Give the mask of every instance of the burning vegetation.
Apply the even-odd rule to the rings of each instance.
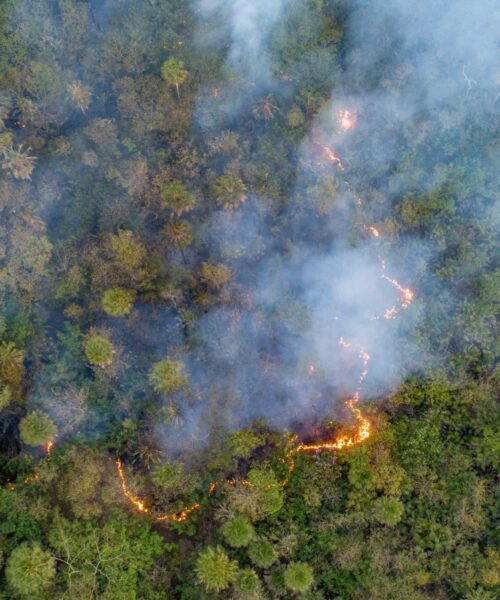
[[[0,11],[0,598],[95,600],[229,598],[239,600],[290,598],[364,600],[494,600],[500,588],[500,558],[495,538],[498,468],[498,186],[498,1],[472,0],[404,2],[397,0],[194,0],[188,3],[171,0],[5,0]]]

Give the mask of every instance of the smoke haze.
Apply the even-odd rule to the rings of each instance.
[[[201,144],[241,125],[242,139],[234,143],[239,157],[226,165],[226,172],[246,175],[242,157],[256,151],[266,157],[259,138],[265,128],[275,127],[279,138],[295,107],[297,151],[284,141],[277,152],[289,153],[297,169],[291,170],[286,189],[275,186],[273,169],[280,167],[274,158],[258,173],[269,193],[248,190],[246,203],[234,210],[214,210],[205,223],[196,223],[210,261],[225,263],[234,274],[227,303],[209,309],[188,327],[174,310],[146,302],[136,304],[134,317],[123,323],[99,316],[92,325],[108,329],[123,351],[112,382],[131,396],[147,384],[146,373],[151,363],[141,358],[134,366],[141,374],[134,382],[126,366],[134,362],[135,344],[143,346],[152,362],[171,354],[185,363],[191,390],[179,399],[181,424],[159,426],[157,432],[172,450],[183,439],[187,445],[207,440],[207,429],[216,423],[239,428],[260,417],[280,428],[293,428],[304,419],[319,420],[327,415],[342,416],[343,401],[354,392],[362,367],[356,350],[342,348],[341,338],[370,353],[369,374],[360,393],[365,400],[389,394],[409,374],[439,363],[446,357],[423,348],[418,332],[426,317],[426,298],[442,293],[454,294],[427,272],[427,265],[439,263],[442,250],[436,240],[411,228],[411,215],[420,195],[451,189],[450,203],[435,210],[466,212],[471,193],[450,180],[450,163],[471,160],[482,162],[485,172],[499,163],[494,121],[498,104],[498,4],[492,0],[412,3],[401,0],[348,3],[339,13],[347,32],[345,40],[320,29],[313,9],[324,3],[287,0],[204,0],[194,3],[198,51],[224,55],[228,71],[201,89],[196,104],[196,134]],[[161,123],[165,113],[175,114],[175,103],[160,96],[129,117],[130,136],[124,140],[133,155],[118,174],[109,166],[108,183],[119,187],[114,211],[94,217],[112,230],[142,218],[141,203],[151,202],[147,189],[158,183],[140,162],[141,151],[133,148],[133,133],[150,114]],[[133,105],[135,92],[127,74],[141,71],[140,63],[123,51],[117,59],[116,104],[99,92],[100,69],[93,48],[82,46],[76,54],[82,62],[60,67],[61,80],[95,81],[93,92],[99,118],[113,118],[126,103]],[[50,155],[39,167],[47,196],[42,212],[49,217],[52,234],[64,239],[66,223],[57,222],[63,206],[82,202],[65,182],[64,196],[57,190],[71,175]],[[82,173],[96,160],[106,169],[108,155],[117,149],[117,133],[108,122],[105,138],[70,138],[83,156]],[[130,4],[121,1],[113,10],[90,3],[101,34],[122,21]],[[491,137],[485,147],[464,148],[453,137],[458,126],[486,131],[491,123]],[[384,311],[401,303],[400,292],[381,275],[385,275],[416,291],[415,303],[392,319],[383,319]],[[304,78],[313,77],[307,65],[314,63],[325,77],[308,96],[296,96]],[[20,25],[20,35],[31,36],[32,21],[24,21],[23,14],[33,3],[22,2],[11,18]],[[432,140],[432,121],[439,117],[450,122],[450,139]],[[294,50],[295,40],[323,39],[321,50],[299,55]],[[62,98],[50,100],[55,122],[65,122],[70,112]],[[58,43],[48,9],[40,18],[48,45]],[[176,42],[170,32],[158,41],[158,65]],[[342,130],[338,111],[347,109],[356,117],[353,129]],[[405,232],[396,232],[390,216],[395,212],[409,224]],[[48,395],[42,372],[34,387],[38,398]],[[150,124],[151,143],[167,144]],[[325,157],[325,146],[339,157],[343,167]],[[341,53],[341,69],[333,69],[331,55]],[[150,87],[160,86],[158,74],[147,74]],[[131,209],[122,206],[119,194],[132,197]],[[183,257],[191,267],[196,260],[189,248]],[[35,59],[45,51],[36,43],[31,47]],[[99,427],[100,410],[96,407],[91,426]],[[178,268],[182,267],[181,257],[167,257]],[[380,239],[370,234],[370,225],[381,231]],[[408,139],[416,144],[412,155],[407,149]],[[260,120],[251,124],[249,114]]]

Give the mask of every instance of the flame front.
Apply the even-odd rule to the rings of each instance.
[[[120,459],[118,457],[116,460],[116,464],[119,477],[123,494],[132,504],[137,510],[141,512],[147,513],[149,512],[145,505],[144,501],[143,501],[130,492],[127,486],[125,478],[123,471],[123,467]]]

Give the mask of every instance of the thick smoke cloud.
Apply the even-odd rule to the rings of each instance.
[[[226,57],[229,76],[220,84],[217,98],[200,92],[197,121],[208,138],[232,126],[262,96],[270,94],[289,103],[308,73],[307,64],[325,75],[323,85],[332,92],[329,100],[313,111],[317,114],[305,132],[295,160],[298,166],[284,198],[250,196],[245,205],[234,211],[217,210],[201,232],[211,257],[229,265],[241,290],[236,306],[213,308],[194,325],[195,351],[182,355],[185,332],[175,311],[149,304],[136,305],[136,318],[143,324],[132,336],[111,318],[101,322],[124,349],[123,364],[133,360],[135,344],[147,347],[154,361],[177,351],[189,371],[191,389],[182,409],[183,425],[160,430],[168,447],[175,449],[179,443],[205,442],[210,427],[238,427],[262,417],[276,426],[297,428],[301,422],[342,414],[343,401],[355,390],[361,367],[357,351],[341,347],[340,337],[371,354],[370,371],[361,393],[364,398],[375,398],[395,388],[407,374],[443,359],[422,351],[416,340],[425,307],[425,294],[440,285],[426,274],[426,264],[440,257],[435,240],[392,233],[389,215],[409,194],[433,192],[448,184],[446,164],[453,160],[451,148],[471,154],[487,168],[499,163],[498,145],[485,148],[460,148],[460,139],[443,140],[439,153],[430,138],[433,118],[449,120],[450,128],[466,115],[463,127],[472,130],[493,118],[499,103],[498,32],[500,13],[494,0],[423,1],[415,3],[399,0],[346,3],[341,70],[330,73],[330,47],[301,54],[275,68],[276,54],[286,54],[286,46],[301,36],[320,36],[319,24],[306,0],[201,0],[193,3],[200,20],[195,42],[201,48],[216,49]],[[47,9],[40,8],[39,19],[24,18],[33,3],[22,1],[12,15],[21,35],[34,36],[34,28],[44,27],[47,44],[59,43]],[[392,320],[377,318],[399,301],[399,292],[381,277],[381,259],[385,259],[387,275],[416,290],[416,303]],[[92,1],[89,19],[104,34],[128,3],[111,8]],[[122,49],[123,56],[116,59],[117,71],[142,75],[140,58]],[[98,81],[101,71],[86,73],[79,63],[61,74],[62,80]],[[356,127],[345,132],[339,127],[338,111],[347,108],[356,115]],[[405,134],[415,139],[414,178],[408,176]],[[58,180],[58,166],[49,158],[39,168],[52,183]],[[59,193],[46,206],[46,214],[59,218]],[[345,170],[325,158],[323,145],[333,150],[341,159]],[[72,113],[65,98],[61,98],[62,122]],[[367,228],[375,223],[385,236],[375,240]],[[463,210],[464,196],[459,190],[455,197],[456,210]],[[120,372],[112,382],[126,384],[127,373]],[[162,119],[162,108],[152,102],[150,109]],[[257,146],[260,132],[257,128],[249,135]],[[82,47],[81,57],[92,56],[94,49]],[[80,410],[80,397],[74,393],[75,415]],[[427,173],[426,189],[421,189],[421,172]],[[206,117],[216,106],[219,119]],[[142,129],[140,109],[133,118]],[[33,48],[33,55],[44,52],[42,46]],[[146,373],[151,363],[138,365]],[[286,115],[277,113],[286,128]],[[93,423],[100,425],[97,411]],[[165,57],[158,51],[158,64]]]
[[[376,397],[395,388],[407,374],[440,362],[444,357],[430,356],[417,346],[416,337],[426,299],[420,297],[408,311],[401,310],[396,320],[374,319],[398,301],[399,292],[381,277],[381,258],[385,260],[389,274],[410,288],[440,285],[435,281],[423,281],[427,262],[440,254],[434,241],[406,235],[378,242],[366,234],[370,219],[382,218],[414,188],[402,161],[402,131],[411,131],[424,141],[431,119],[454,106],[475,112],[476,121],[483,121],[492,109],[498,92],[494,77],[498,48],[498,13],[493,2],[407,2],[398,0],[391,2],[355,3],[348,22],[345,69],[328,105],[320,113],[306,135],[298,161],[302,164],[289,205],[290,237],[301,250],[300,259],[277,259],[281,239],[268,246],[264,258],[249,271],[243,260],[235,264],[238,280],[253,287],[253,301],[263,313],[288,309],[297,311],[280,331],[270,331],[265,323],[256,326],[255,313],[237,318],[245,323],[231,329],[231,317],[222,311],[209,314],[200,330],[210,353],[217,354],[222,372],[234,374],[232,383],[240,395],[233,424],[241,424],[255,417],[266,417],[279,426],[293,426],[312,415],[322,416],[338,406],[355,387],[360,365],[355,353],[338,346],[341,337],[368,351],[372,357],[369,376],[363,387],[364,398]],[[300,3],[219,2],[201,5],[224,16],[221,32],[229,42],[228,65],[242,76],[279,87],[279,81],[269,81],[273,26],[287,19],[287,9]],[[329,216],[334,242],[322,250],[308,240],[307,231],[315,228],[315,220],[308,214],[314,203],[310,172],[325,170],[317,143],[336,149],[346,166],[345,173],[333,166],[327,174],[339,185],[334,211]],[[430,148],[416,162],[415,171],[428,170],[427,188],[419,191],[428,194],[442,186],[447,177],[438,164],[446,159]],[[344,107],[357,114],[357,129],[343,133],[335,115]],[[264,227],[261,238],[269,236],[269,222],[249,210],[242,233]],[[279,363],[277,376],[263,376],[262,360]],[[378,182],[368,197],[359,198],[356,190],[366,188],[365,180]],[[476,99],[477,88],[488,92]],[[296,197],[302,198],[302,206],[297,210]],[[300,310],[305,323],[298,326]],[[217,339],[217,331],[224,331],[223,339]],[[218,228],[219,244],[224,234]],[[351,145],[359,152],[352,156]]]

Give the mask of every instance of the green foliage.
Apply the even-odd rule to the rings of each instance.
[[[232,280],[232,273],[230,269],[224,265],[220,264],[213,264],[206,262],[201,264],[200,273],[200,279],[207,285],[215,289],[220,289]]]
[[[228,545],[234,548],[238,548],[247,546],[255,536],[255,531],[253,526],[245,515],[237,515],[228,520],[222,527],[221,530],[223,536]]]
[[[49,417],[44,412],[37,410],[35,410],[28,413],[20,422],[19,427],[20,436],[23,442],[31,446],[35,446],[44,445],[53,440],[57,433],[57,427]]]
[[[89,521],[69,521],[56,513],[50,528],[49,537],[50,544],[56,553],[66,560],[61,566],[66,594],[72,598],[88,598],[96,594],[104,598],[124,599],[135,598],[155,598],[154,593],[159,594],[160,590],[154,588],[154,579],[153,572],[155,562],[164,550],[164,544],[160,536],[150,530],[148,525],[117,512],[112,512],[102,525]]]
[[[251,542],[248,548],[248,555],[251,561],[257,566],[263,568],[267,568],[277,561],[277,554],[272,543],[268,539],[261,537]]]
[[[0,344],[0,379],[6,384],[17,388],[21,383],[24,372],[24,367],[23,363],[24,359],[24,352],[16,347],[14,343],[10,342],[4,342]]]
[[[129,230],[121,230],[116,234],[109,236],[108,241],[110,252],[118,268],[123,269],[125,272],[130,273],[137,269],[143,260],[146,252],[144,246],[136,240],[133,232]]]
[[[302,593],[308,591],[312,586],[314,582],[314,574],[310,565],[302,562],[292,562],[287,567],[284,574],[284,580],[287,588],[296,593]]]
[[[374,515],[377,520],[384,525],[393,526],[397,525],[400,521],[404,510],[404,505],[398,498],[389,496],[383,496],[376,499],[374,503]]]
[[[189,74],[187,70],[184,67],[184,63],[173,57],[168,59],[162,64],[161,71],[162,78],[171,85],[175,86],[178,96],[180,96],[179,87],[181,85],[185,82]]]
[[[135,290],[128,290],[121,288],[112,288],[105,291],[102,300],[102,306],[105,312],[111,316],[116,317],[121,317],[127,315],[130,311],[133,305],[136,295]]]
[[[230,433],[227,438],[227,445],[229,454],[234,457],[248,459],[253,451],[258,447],[264,444],[264,436],[250,429],[239,431]]]
[[[149,372],[149,380],[155,390],[160,393],[168,394],[182,389],[186,387],[188,381],[187,376],[184,372],[184,367],[182,363],[167,357],[154,365]]]
[[[84,345],[85,347],[85,354],[90,363],[97,366],[102,367],[108,366],[113,362],[114,347],[107,337],[93,332],[86,340]]]
[[[258,498],[258,504],[259,508],[264,514],[269,515],[273,514],[279,511],[283,505],[283,490],[275,475],[269,468],[251,469],[248,475],[248,480]]]
[[[56,562],[54,557],[47,551],[42,549],[39,545],[24,543],[14,549],[8,560],[5,573],[7,582],[15,597],[28,599],[39,598],[50,588],[53,583],[56,572]]]
[[[175,488],[181,485],[185,478],[184,471],[181,465],[173,464],[168,460],[161,464],[156,464],[152,470],[152,479],[155,484],[167,490],[173,488]]]
[[[3,565],[0,598],[136,600],[230,598],[252,600],[268,598],[407,600],[484,600],[498,597],[497,473],[500,462],[498,383],[498,261],[497,76],[487,57],[469,42],[467,65],[454,59],[448,36],[433,35],[443,6],[425,4],[430,44],[407,44],[406,27],[420,26],[370,2],[291,2],[273,23],[262,22],[263,60],[246,72],[238,68],[253,57],[235,55],[234,38],[218,34],[227,6],[201,20],[190,2],[164,1],[5,0],[0,5],[0,554]],[[347,414],[328,414],[328,397],[356,390],[358,356],[346,350],[338,378],[311,353],[311,336],[322,347],[322,333],[313,322],[315,289],[301,279],[330,277],[311,256],[338,256],[337,248],[349,248],[342,258],[349,273],[351,256],[371,254],[374,261],[387,258],[386,274],[415,288],[415,302],[392,321],[359,320],[375,333],[379,327],[405,342],[391,348],[399,364],[382,364],[383,347],[374,348],[372,364],[392,378],[399,365],[420,367],[393,394],[362,406],[373,426],[367,442],[338,452],[300,453],[287,479],[292,436],[274,430],[274,423],[236,430],[270,403],[296,433],[334,437]],[[17,592],[30,578],[8,576],[18,549],[57,561],[46,589]],[[288,385],[311,402],[304,423],[288,408]],[[199,503],[186,521],[154,518]],[[341,330],[352,307],[329,304]],[[355,128],[342,130],[339,108],[357,114]],[[31,450],[30,443],[45,444],[55,432],[59,429],[53,453]],[[113,457],[123,456],[126,482],[122,488]],[[374,15],[371,29],[356,26],[366,14]],[[146,502],[148,515],[134,509],[134,497]],[[378,301],[370,286],[361,302]],[[458,26],[452,50],[465,38]],[[322,143],[342,159],[341,169]],[[397,305],[398,289],[385,289]],[[221,539],[226,549],[205,547]],[[479,31],[488,44],[486,22]]]
[[[189,192],[185,187],[181,181],[172,181],[163,188],[162,197],[166,205],[172,212],[178,216],[180,216],[184,213],[192,211],[196,204],[196,199],[193,193]]]
[[[235,208],[247,200],[246,187],[242,181],[238,176],[231,173],[227,173],[217,178],[213,185],[213,192],[217,203],[223,207],[229,209]]]
[[[199,582],[204,586],[207,591],[219,592],[228,588],[230,584],[236,580],[238,571],[237,562],[230,559],[220,546],[206,548],[200,553],[196,562],[196,574]]]
[[[236,585],[239,591],[250,597],[250,596],[261,589],[261,583],[257,574],[253,569],[245,568],[247,569],[240,570],[236,581]]]

